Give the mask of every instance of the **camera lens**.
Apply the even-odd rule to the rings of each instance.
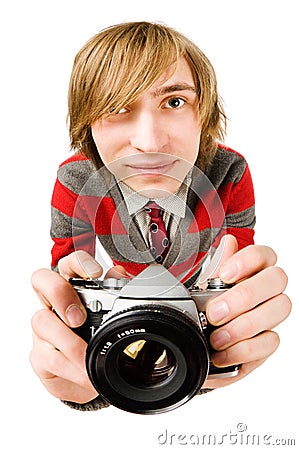
[[[154,387],[159,385],[170,378],[174,372],[177,366],[177,362],[173,353],[168,347],[158,342],[151,340],[142,340],[134,341],[126,346],[124,350],[120,353],[118,360],[118,368],[120,376],[131,385],[140,388]]]
[[[195,323],[184,314],[170,306],[148,304],[133,307],[112,316],[101,326],[89,342],[86,360],[88,374],[98,392],[110,403],[117,407],[134,413],[147,414],[159,413],[173,409],[183,404],[196,394],[206,379],[209,367],[209,356],[207,344],[202,333]]]

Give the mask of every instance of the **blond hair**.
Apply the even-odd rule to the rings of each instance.
[[[199,118],[202,128],[200,146],[197,165],[203,170],[212,159],[217,148],[217,141],[223,139],[225,132],[225,123],[226,119],[217,89],[217,83],[214,70],[210,62],[204,54],[190,39],[173,29],[161,24],[146,22],[131,22],[113,26],[105,29],[89,40],[78,53],[75,59],[70,81],[68,100],[68,112],[71,147],[91,159],[97,168],[103,165],[91,135],[91,125],[105,114],[115,113],[132,102],[151,87],[171,65],[177,63],[179,58],[184,57],[191,68],[198,96]]]

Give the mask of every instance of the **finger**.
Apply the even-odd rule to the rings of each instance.
[[[210,380],[209,379],[204,383],[203,388],[213,389],[227,386],[235,382],[240,380],[248,375],[264,363],[267,358],[256,361],[252,361],[248,363],[243,363],[240,367],[238,374],[236,376],[227,378],[222,378]]]
[[[207,316],[209,321],[214,325],[221,325],[243,313],[250,310],[259,304],[282,293],[286,287],[287,281],[287,277],[283,270],[275,266],[272,266],[265,269],[250,278],[243,281],[229,289],[219,296],[210,300],[207,305]]]
[[[84,278],[92,278],[101,277],[103,270],[100,264],[90,255],[86,252],[81,250],[72,253],[63,258],[59,259],[58,265],[59,273],[67,280],[72,277],[78,276]]]
[[[223,350],[236,343],[250,338],[261,333],[263,331],[272,329],[287,318],[291,310],[291,303],[287,295],[281,294],[246,313],[239,316],[222,327],[213,332],[210,337],[210,343],[215,350]]]
[[[271,248],[266,246],[251,245],[244,248],[229,258],[225,263],[221,265],[219,272],[221,279],[227,283],[233,283],[248,277],[269,266],[275,265],[277,258],[276,254]]]
[[[224,262],[228,260],[232,255],[238,251],[238,245],[237,241],[235,237],[231,235],[225,235],[221,240],[219,245],[209,264],[202,274],[200,275],[199,279],[198,284],[204,284],[210,278],[219,276],[219,272],[220,268]]]
[[[55,272],[45,269],[40,269],[32,274],[32,285],[38,296],[44,305],[49,308],[53,308],[64,322],[71,327],[77,327],[83,324],[86,319],[86,311],[73,287],[65,279]]]
[[[247,362],[262,360],[268,358],[276,350],[279,345],[279,336],[273,331],[268,330],[250,339],[244,340],[226,349],[219,352],[215,352],[212,356],[212,361],[215,366],[220,367],[225,367],[238,364],[249,363]]]
[[[98,393],[93,387],[88,377],[85,369],[80,370],[59,351],[47,342],[40,339],[34,334],[34,345],[30,355],[30,362],[34,371],[48,391],[57,398],[66,400],[75,401],[78,403],[85,403],[97,397]]]
[[[54,312],[46,309],[36,312],[32,318],[32,327],[33,331],[38,338],[51,344],[53,348],[61,351],[67,359],[73,362],[73,364],[80,368],[85,364],[85,357],[87,344],[58,318]]]
[[[83,386],[65,379],[56,376],[49,379],[41,379],[41,381],[45,387],[51,394],[59,399],[66,401],[69,401],[77,403],[86,403],[94,399],[100,394],[96,391],[93,387],[89,381]]]
[[[57,349],[51,344],[46,341],[44,341],[37,336],[34,337],[34,347],[30,355],[30,361],[34,371],[41,379],[46,380],[56,377],[61,377],[78,384],[81,384],[83,380],[83,371],[77,367],[69,360],[65,356],[62,352]]]
[[[120,279],[126,277],[127,277],[126,270],[123,266],[119,265],[117,265],[109,269],[105,275],[105,278],[113,278]]]

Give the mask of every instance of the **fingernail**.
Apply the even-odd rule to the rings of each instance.
[[[228,316],[229,310],[227,303],[223,300],[219,300],[212,303],[208,306],[208,314],[210,321],[216,324],[220,322]]]
[[[226,282],[231,282],[235,281],[236,277],[238,273],[238,268],[236,263],[231,261],[226,263],[225,263],[221,266],[220,270],[220,274],[219,274],[221,279]]]
[[[70,327],[77,327],[83,324],[86,318],[86,314],[84,309],[84,312],[78,305],[74,304],[72,304],[67,308],[66,312],[66,316]]]
[[[91,260],[82,261],[81,263],[83,267],[84,270],[89,277],[99,276],[100,273],[101,275],[102,270],[101,266],[95,261],[91,259]]]
[[[227,345],[230,341],[231,340],[230,335],[226,330],[220,330],[213,333],[210,338],[211,345],[217,350],[217,349],[221,349],[223,346]]]
[[[227,352],[226,351],[223,351],[219,352],[215,352],[212,357],[212,363],[216,366],[221,366],[226,365],[227,356]]]

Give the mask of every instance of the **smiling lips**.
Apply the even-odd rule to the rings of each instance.
[[[138,174],[142,173],[143,174],[163,174],[168,172],[174,166],[175,162],[175,160],[171,160],[171,161],[167,160],[169,161],[152,163],[151,164],[145,163],[128,164],[127,166]]]

